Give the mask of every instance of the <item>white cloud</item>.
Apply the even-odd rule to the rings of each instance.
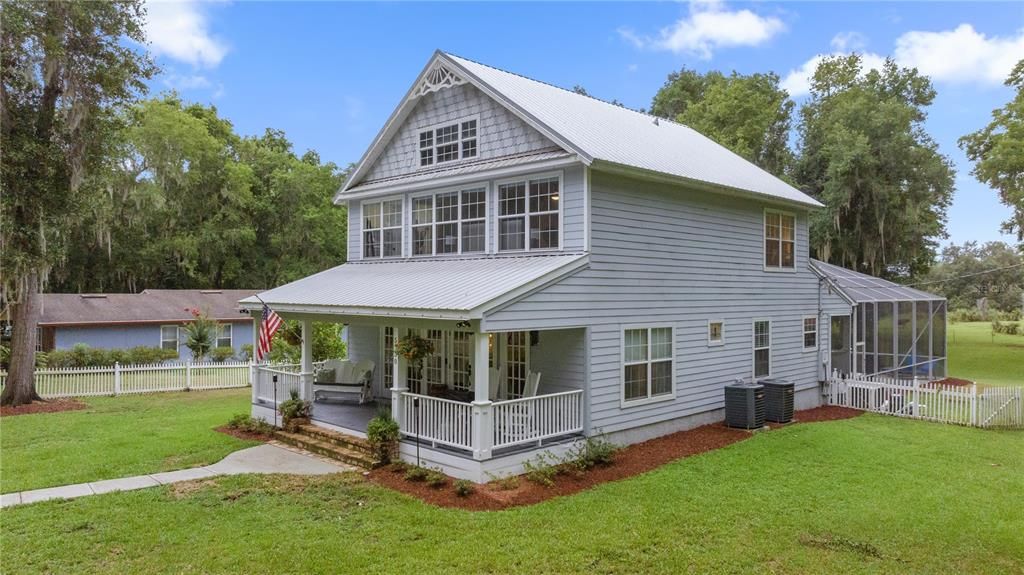
[[[764,43],[785,29],[784,23],[778,18],[761,16],[747,9],[729,10],[720,1],[691,1],[688,16],[663,29],[653,38],[639,35],[629,29],[619,29],[620,36],[637,47],[668,51],[678,54],[692,54],[704,59],[710,59],[715,49],[740,46],[755,46]]]
[[[817,55],[805,62],[799,67],[789,72],[781,81],[781,86],[793,97],[809,94],[811,79],[818,66],[826,57],[839,56],[849,56],[848,52],[834,52],[826,55]],[[862,70],[881,69],[885,61],[885,57],[875,53],[867,52],[861,52],[862,64]]]
[[[158,56],[163,56],[198,67],[213,68],[219,64],[228,51],[227,45],[221,40],[213,36],[208,29],[207,17],[200,3],[189,0],[183,0],[176,2],[152,1],[147,2],[147,19],[145,28],[151,51]]]
[[[905,33],[896,40],[894,58],[902,66],[915,67],[923,74],[937,81],[956,82],[979,82],[1000,83],[1006,79],[1016,62],[1024,57],[1024,28],[1020,29],[1014,37],[989,37],[976,31],[972,25],[964,23],[952,30],[936,32],[912,31]]]
[[[836,34],[831,41],[831,45],[833,49],[840,52],[857,51],[863,50],[867,43],[867,38],[859,32],[855,31],[847,31]]]
[[[172,70],[163,76],[162,80],[165,86],[177,90],[190,90],[210,87],[211,83],[204,75],[180,75]]]

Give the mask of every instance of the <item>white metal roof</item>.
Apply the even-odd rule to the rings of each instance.
[[[943,301],[943,297],[909,287],[900,285],[893,282],[817,260],[811,259],[811,266],[846,295],[848,299],[858,303],[865,302],[904,301]]]
[[[421,73],[414,87],[440,62],[456,69],[459,75],[524,119],[529,124],[556,143],[579,156],[580,160],[589,165],[598,162],[695,181],[815,207],[822,207],[821,203],[687,126],[622,107],[443,52],[437,52]],[[384,126],[336,198],[340,200],[350,193],[359,191],[362,178],[415,105],[416,96],[411,89]]]
[[[583,267],[587,262],[587,256],[582,254],[533,255],[463,257],[447,259],[411,259],[350,262],[242,300],[243,308],[260,309],[260,299],[276,311],[333,313],[356,315],[379,315],[433,318],[476,318],[489,309],[511,300],[519,294],[547,284]]]

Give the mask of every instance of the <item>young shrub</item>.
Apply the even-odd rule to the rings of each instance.
[[[540,454],[535,459],[524,461],[525,476],[527,480],[546,487],[550,487],[554,486],[554,480],[561,471],[557,461],[551,456],[545,452]]]
[[[211,360],[217,363],[222,363],[225,361],[233,358],[235,353],[233,348],[229,346],[223,346],[214,348],[208,353]]]
[[[399,426],[388,411],[382,409],[375,418],[370,420],[367,427],[367,438],[374,456],[381,464],[389,464],[395,457],[400,437]]]
[[[597,466],[606,466],[613,463],[614,455],[621,448],[601,436],[587,437],[584,442],[579,444],[568,453],[564,462],[580,471],[585,471]]]
[[[193,361],[199,361],[209,353],[216,343],[218,328],[218,323],[208,315],[207,311],[201,311],[197,308],[185,308],[193,317],[192,321],[185,324],[182,329],[185,334],[185,345],[192,353]]]
[[[520,482],[518,476],[513,475],[509,475],[501,477],[488,474],[489,479],[489,483],[493,485],[498,491],[508,491],[518,489]]]
[[[430,472],[428,469],[418,466],[410,466],[406,471],[404,475],[404,480],[412,482],[420,482],[426,480]]]
[[[251,417],[249,414],[241,413],[233,416],[228,422],[227,427],[234,429],[241,429],[248,426],[251,419]]]
[[[447,483],[447,477],[440,470],[428,470],[425,479],[426,484],[432,488],[439,489]]]
[[[272,425],[261,418],[254,418],[247,414],[237,414],[230,419],[227,425],[229,428],[250,433],[269,436],[273,434],[274,428]]]
[[[289,399],[281,403],[279,407],[279,411],[282,416],[282,424],[286,429],[293,430],[301,423],[303,423],[309,418],[311,410],[311,403],[300,398],[297,390],[291,390]]]
[[[467,497],[471,495],[475,492],[475,488],[472,482],[464,479],[460,479],[455,481],[453,484],[456,495],[460,497]]]

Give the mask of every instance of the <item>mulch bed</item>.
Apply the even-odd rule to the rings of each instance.
[[[251,440],[265,442],[271,441],[274,436],[267,434],[263,434],[251,432],[240,429],[232,428],[226,425],[215,428],[215,431],[241,439],[246,440]]]
[[[948,377],[944,379],[931,382],[927,385],[938,386],[969,386],[974,385],[975,382],[968,380],[957,378],[952,377]]]
[[[23,415],[41,413],[51,413],[86,409],[88,405],[73,399],[58,399],[54,400],[37,401],[32,403],[16,407],[5,406],[0,408],[0,417]]]
[[[458,497],[454,491],[451,477],[441,488],[434,488],[422,482],[405,481],[401,469],[390,467],[381,468],[370,472],[367,477],[373,482],[413,496],[431,505],[472,510],[498,510],[537,503],[556,497],[574,494],[599,484],[639,475],[672,461],[724,447],[751,437],[753,432],[725,427],[724,423],[716,423],[660,437],[626,447],[616,453],[614,463],[610,466],[594,468],[584,473],[564,473],[557,476],[553,486],[545,487],[520,476],[511,488],[504,488],[500,481],[474,486],[476,492],[466,497]],[[860,415],[860,411],[839,407],[825,406],[795,413],[796,423],[818,422],[851,418]]]

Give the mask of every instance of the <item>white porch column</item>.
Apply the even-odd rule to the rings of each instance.
[[[408,360],[400,354],[395,354],[392,364],[393,374],[392,372],[393,387],[391,388],[392,410],[392,417],[398,423],[400,430],[406,430],[406,423],[404,419],[403,393],[408,392],[407,381],[407,374]]]
[[[259,332],[259,328],[262,318],[261,312],[251,311],[252,323],[252,354],[250,358],[250,366],[249,370],[250,376],[251,396],[251,403],[256,404],[258,400],[257,370],[256,368],[255,359],[258,347]]]
[[[302,320],[301,325],[301,334],[302,338],[301,347],[301,355],[300,378],[301,385],[300,394],[301,398],[307,401],[313,401],[313,380],[314,378],[312,344],[313,336],[312,321],[308,320]]]
[[[489,397],[489,379],[490,371],[488,367],[489,354],[488,333],[476,332],[474,336],[473,355],[473,378],[474,400],[472,404],[472,431],[474,460],[490,459],[493,442],[493,407]]]

